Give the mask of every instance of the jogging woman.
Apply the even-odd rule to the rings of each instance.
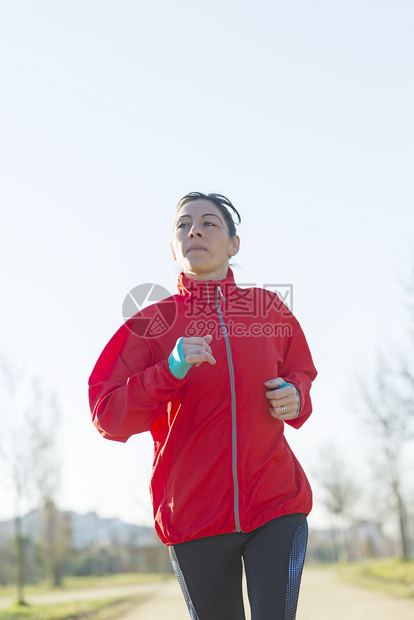
[[[310,388],[316,373],[305,337],[296,319],[275,293],[261,288],[238,288],[228,262],[240,249],[233,215],[240,224],[240,215],[228,199],[218,194],[186,194],[178,203],[171,246],[173,257],[181,267],[177,294],[144,309],[120,328],[101,354],[90,378],[89,391],[93,422],[101,434],[108,439],[125,442],[131,435],[150,430],[155,444],[151,489],[156,532],[168,548],[191,618],[202,620],[244,620],[242,592],[242,561],[245,569],[252,620],[294,620],[307,541],[307,517],[313,501],[308,480],[284,437],[284,423],[299,429],[311,413]]]

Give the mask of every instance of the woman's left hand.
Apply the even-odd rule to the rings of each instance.
[[[269,380],[264,383],[267,388],[272,391],[266,391],[265,395],[268,399],[271,406],[270,409],[270,413],[274,418],[282,421],[292,419],[296,417],[299,403],[299,401],[296,389],[291,384],[281,388],[278,386],[283,385],[284,381],[281,377]]]

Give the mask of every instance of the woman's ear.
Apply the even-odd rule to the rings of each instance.
[[[240,247],[240,239],[238,235],[234,235],[236,236],[232,237],[232,248],[230,254],[231,256],[235,256],[239,251]]]
[[[175,260],[177,260],[176,257],[173,247],[172,243],[170,244],[173,260],[177,261]]]

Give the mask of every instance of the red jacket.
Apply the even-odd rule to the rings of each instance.
[[[300,396],[300,415],[287,423],[298,429],[311,414],[310,387],[316,373],[305,337],[296,319],[273,292],[258,288],[242,289],[237,287],[230,269],[227,278],[219,282],[191,280],[179,274],[178,294],[144,309],[120,328],[107,345],[96,363],[89,381],[90,404],[94,424],[103,436],[111,440],[125,441],[134,434],[150,430],[154,441],[154,458],[151,489],[156,531],[165,544],[174,544],[201,537],[238,531],[248,532],[281,515],[299,512],[308,514],[312,504],[312,494],[307,478],[284,437],[284,423],[270,416],[264,382],[279,376],[296,387]],[[184,379],[176,379],[169,370],[168,359],[178,337],[203,336],[213,334],[211,346],[217,364],[206,363],[191,367]]]

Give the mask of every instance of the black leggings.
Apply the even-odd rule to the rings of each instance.
[[[185,598],[192,620],[245,620],[242,594],[242,557],[244,563],[252,620],[295,620],[301,578],[306,549],[308,532],[306,514],[293,514],[277,518],[249,533],[233,533],[197,539],[169,547],[171,561]]]

